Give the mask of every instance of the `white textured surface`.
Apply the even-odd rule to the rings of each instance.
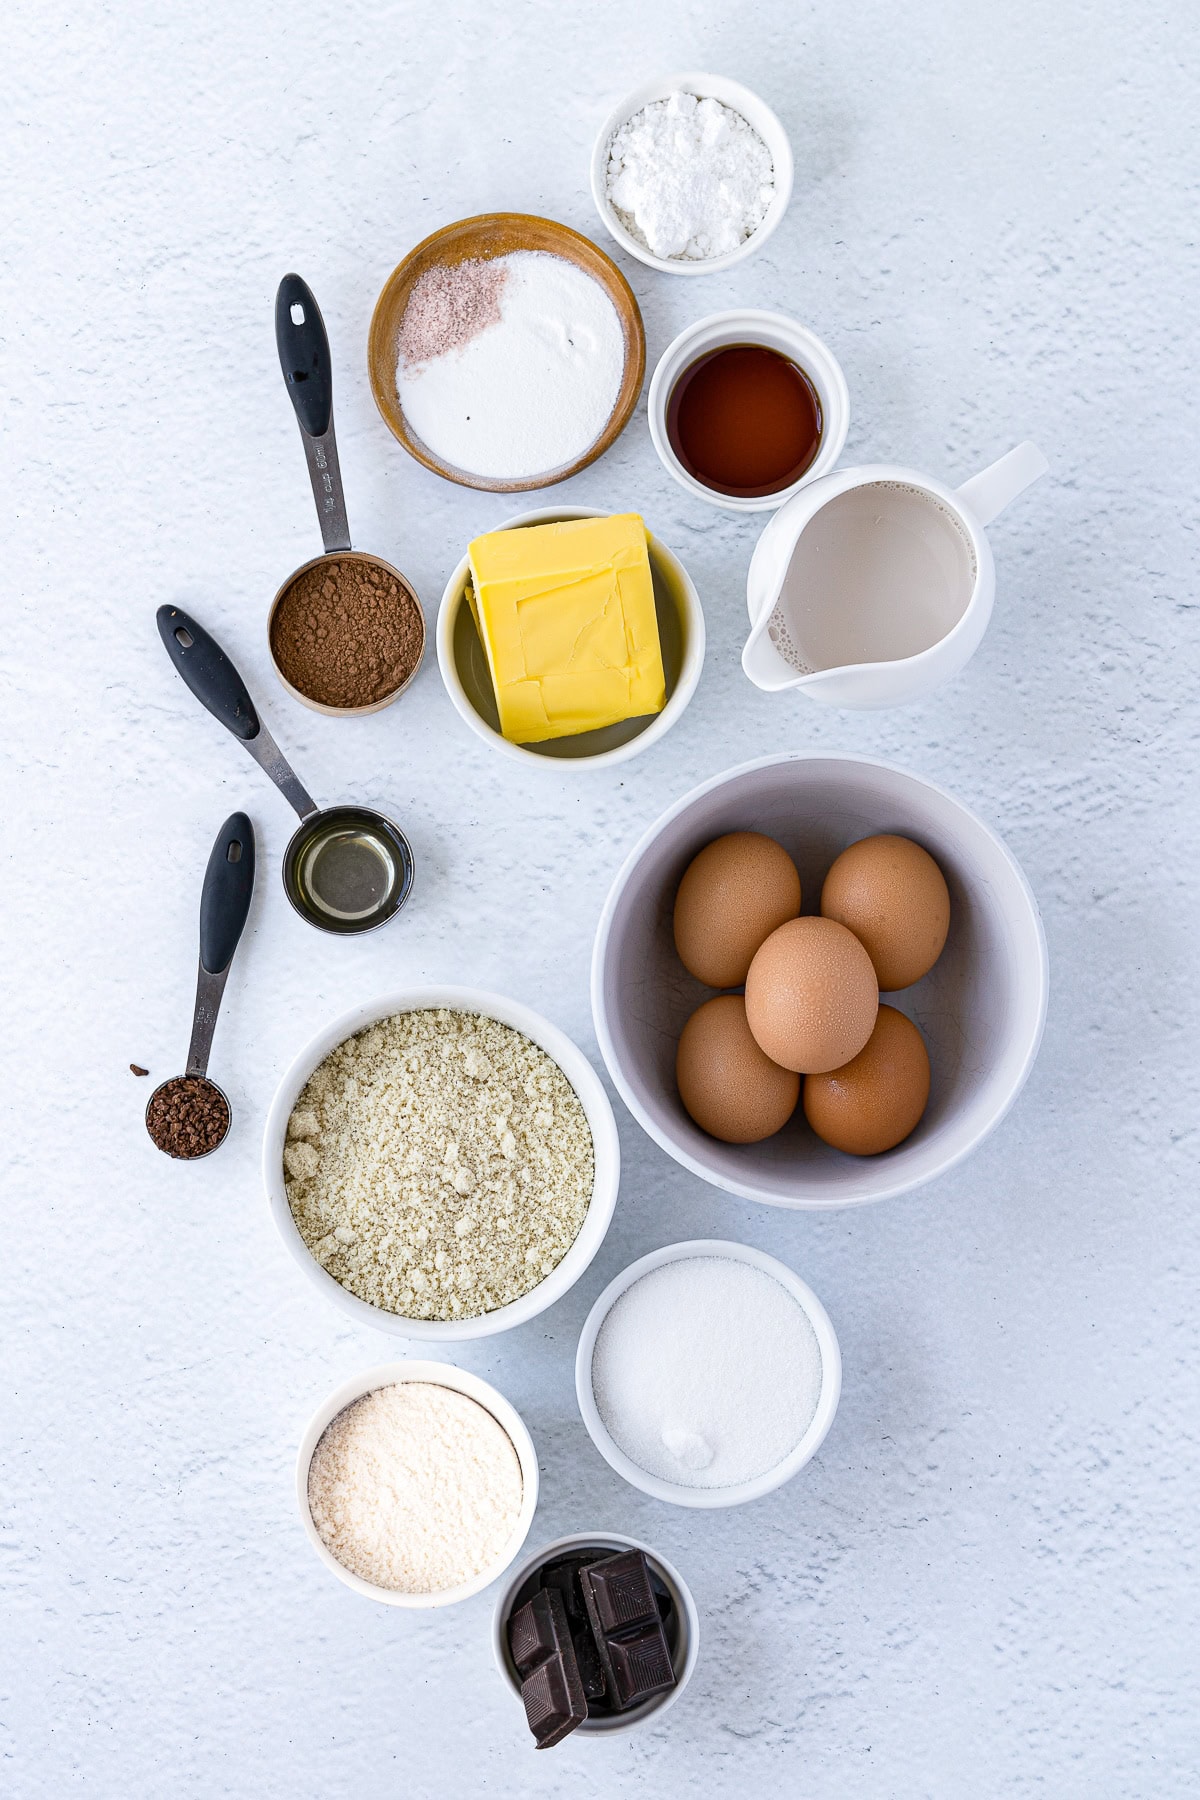
[[[1195,7],[1043,4],[645,4],[475,6],[109,7],[22,0],[9,12],[2,321],[8,597],[4,609],[6,1064],[0,1790],[14,1797],[529,1794],[1103,1797],[1196,1793],[1196,728]],[[590,1524],[651,1539],[688,1577],[704,1620],[694,1683],[662,1727],[610,1747],[575,1743],[538,1757],[489,1659],[489,1596],[427,1619],[372,1609],[319,1567],[294,1519],[290,1463],[304,1420],[325,1391],[390,1347],[325,1310],[273,1235],[255,1165],[265,1107],[283,1064],[330,1013],[386,984],[458,977],[515,992],[592,1047],[586,980],[591,927],[618,856],[662,806],[695,779],[746,755],[795,745],[882,753],[947,782],[1005,832],[1043,902],[1055,981],[1042,1057],[1017,1111],[966,1167],[931,1191],[854,1216],[776,1216],[693,1182],[621,1116],[627,1170],[616,1222],[587,1280],[546,1316],[457,1357],[496,1381],[530,1423],[545,1473],[531,1544]],[[798,173],[792,212],[761,256],[698,285],[626,267],[644,307],[651,358],[697,312],[741,302],[793,310],[829,341],[847,369],[854,410],[848,458],[898,458],[960,480],[1028,434],[1055,470],[994,529],[1000,599],[985,646],[955,687],[909,713],[856,718],[754,693],[740,674],[744,568],[758,526],[688,502],[655,461],[640,413],[614,451],[557,495],[644,513],[693,570],[709,615],[709,662],[687,718],[648,758],[611,774],[518,776],[460,727],[429,664],[398,708],[353,725],[302,712],[272,684],[262,627],[276,584],[317,545],[302,456],[271,342],[274,285],[293,266],[314,285],[333,336],[342,460],[356,541],[397,561],[431,603],[469,535],[500,520],[512,503],[451,488],[406,459],[375,414],[363,372],[367,316],[388,268],[436,224],[496,206],[542,211],[598,235],[585,187],[592,130],[625,88],[671,66],[714,67],[761,89],[793,133]],[[590,1299],[623,1263],[662,1241],[740,1235],[791,1262],[828,1304],[845,1353],[845,1398],[820,1458],[789,1488],[733,1515],[687,1516],[627,1489],[589,1446],[572,1399],[571,1351]],[[403,921],[355,945],[306,930],[279,890],[286,809],[168,670],[152,618],[162,599],[189,605],[225,639],[317,794],[386,802],[413,833],[420,889]],[[217,824],[245,804],[262,835],[262,876],[213,1058],[236,1113],[231,1143],[193,1170],[161,1161],[144,1136],[131,1058],[169,1075],[185,1053],[200,875]]]

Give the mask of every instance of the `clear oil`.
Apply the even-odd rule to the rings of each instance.
[[[318,822],[297,849],[290,872],[297,903],[315,922],[335,930],[365,929],[395,911],[404,897],[411,871],[398,843],[370,815],[341,810]]]

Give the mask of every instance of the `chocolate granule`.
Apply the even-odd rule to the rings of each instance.
[[[148,1075],[149,1070],[131,1062],[129,1066],[131,1072],[138,1077],[144,1077]]]
[[[229,1128],[230,1114],[226,1101],[214,1084],[201,1077],[182,1076],[167,1082],[152,1095],[146,1114],[147,1130],[159,1149],[178,1159],[192,1159],[206,1154],[222,1142]]]
[[[319,705],[343,708],[367,706],[387,698],[410,678],[420,661],[424,644],[424,622],[417,599],[388,571],[375,563],[329,556],[297,577],[284,593],[271,619],[271,651],[286,682]]]

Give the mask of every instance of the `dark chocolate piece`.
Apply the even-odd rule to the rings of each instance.
[[[643,1551],[632,1551],[617,1554],[591,1565],[587,1573],[587,1580],[595,1610],[589,1609],[595,1626],[606,1636],[658,1616],[651,1583],[649,1567]]]
[[[587,1704],[562,1594],[557,1587],[540,1589],[509,1619],[509,1649],[522,1680],[521,1689],[528,1724],[538,1748],[552,1747],[577,1727],[587,1715]]]
[[[608,1648],[618,1693],[626,1706],[674,1686],[675,1677],[664,1633],[656,1615],[653,1623],[642,1628],[634,1636],[609,1639]]]
[[[557,1588],[562,1594],[585,1695],[591,1712],[593,1702],[603,1703],[606,1690],[605,1674],[599,1656],[586,1609],[580,1577],[581,1568],[603,1558],[603,1552],[597,1550],[546,1565],[539,1571],[538,1580],[543,1588]]]
[[[615,1710],[624,1711],[675,1685],[674,1669],[649,1565],[643,1551],[631,1551],[608,1557],[583,1568],[580,1575],[584,1599],[606,1681],[607,1699]]]

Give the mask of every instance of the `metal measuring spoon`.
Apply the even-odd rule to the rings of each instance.
[[[173,664],[192,693],[246,748],[296,811],[301,823],[288,844],[283,861],[283,883],[291,905],[309,924],[336,934],[351,934],[370,930],[392,918],[407,901],[413,882],[413,857],[407,838],[391,820],[375,810],[347,804],[320,809],[291,769],[260,718],[240,674],[210,634],[181,609],[164,604],[156,612],[158,630]]]
[[[206,868],[200,906],[199,961],[192,1032],[184,1075],[161,1083],[150,1096],[145,1113],[146,1128],[157,1148],[179,1160],[198,1160],[223,1144],[232,1120],[228,1096],[206,1075],[212,1040],[228,973],[250,909],[255,873],[255,842],[252,824],[246,814],[237,811],[226,820],[215,841]]]
[[[406,576],[385,559],[352,549],[333,420],[331,351],[323,319],[312,291],[300,276],[290,272],[280,281],[275,304],[275,332],[280,365],[298,423],[323,540],[324,555],[305,562],[289,576],[276,593],[268,617],[268,645],[276,675],[289,693],[306,705],[329,716],[347,717],[373,713],[392,703],[413,683],[424,656],[425,622],[418,595]],[[295,584],[328,557],[382,571],[395,581],[411,604],[420,627],[420,650],[407,678],[381,698],[358,706],[338,706],[319,701],[295,686],[286,677],[275,652],[274,625],[279,608]]]

